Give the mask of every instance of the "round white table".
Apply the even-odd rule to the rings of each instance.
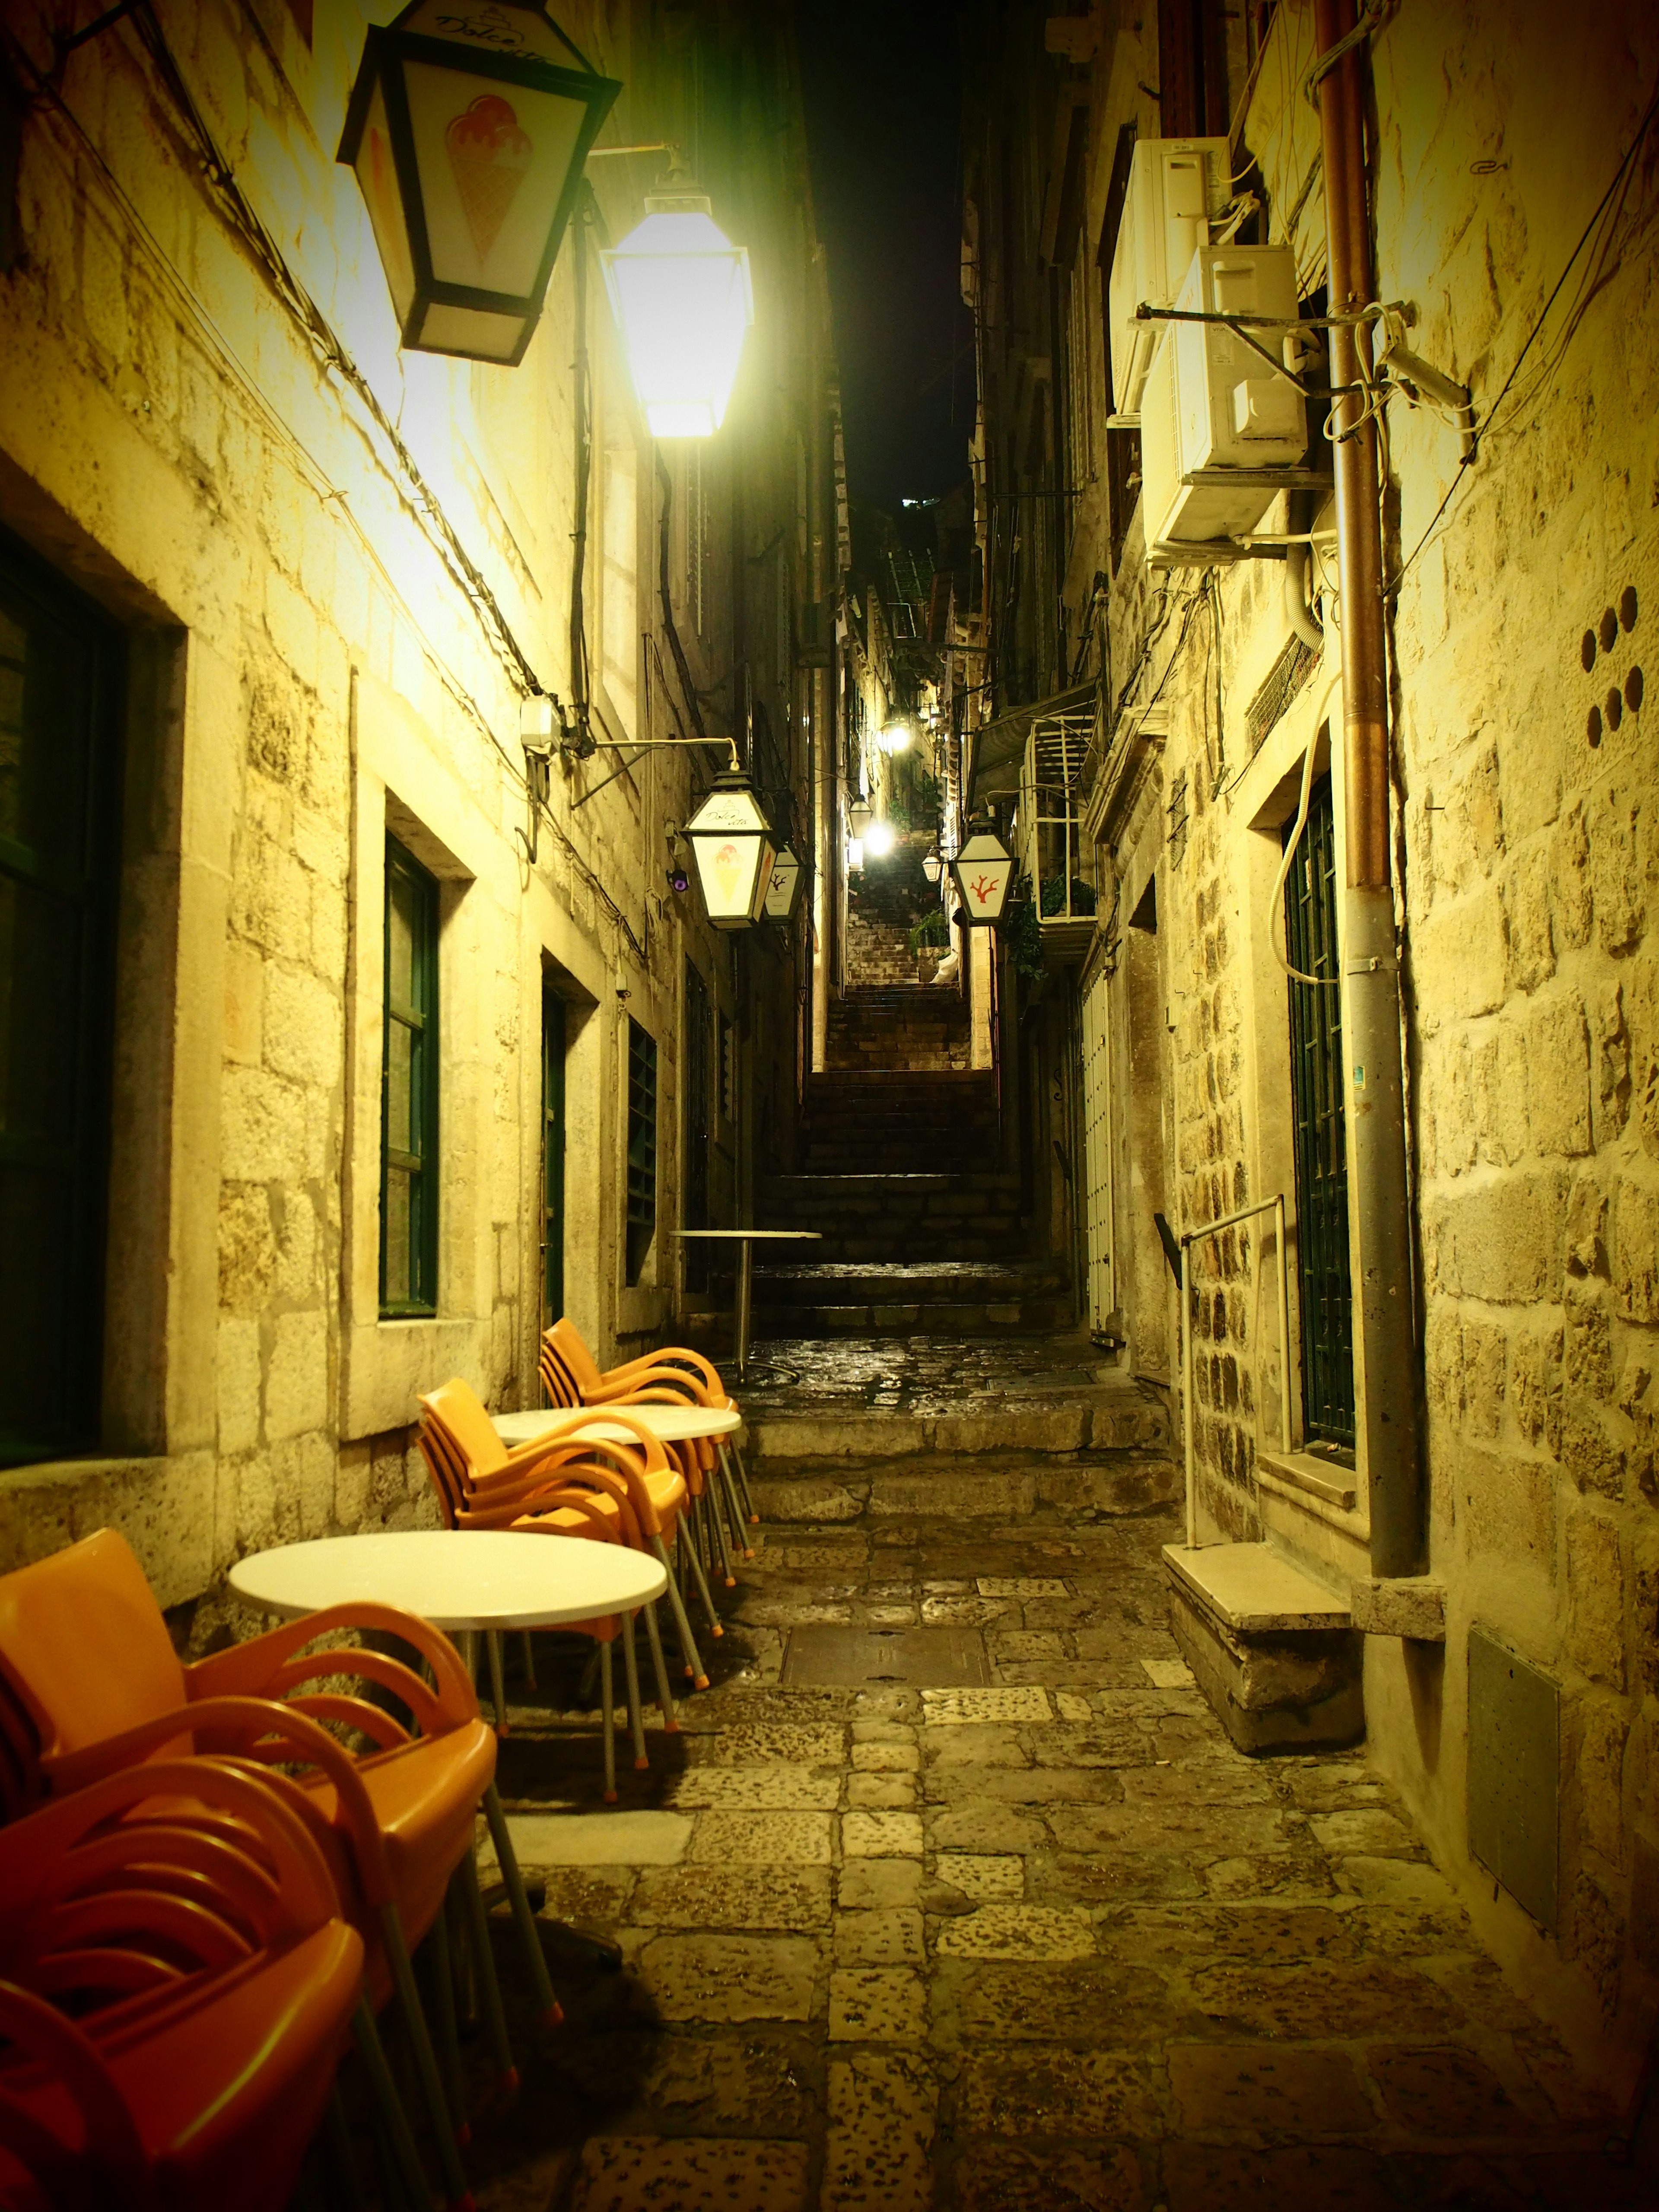
[[[645,1403],[618,1408],[645,1426],[661,1442],[671,1443],[726,1436],[741,1426],[741,1416],[732,1408],[708,1408],[688,1404]],[[545,1408],[493,1415],[492,1422],[502,1441],[512,1447],[532,1442],[568,1417],[567,1409]],[[607,1420],[604,1408],[594,1408],[592,1420],[582,1424],[578,1433],[607,1441],[627,1442],[633,1434],[623,1423]]]
[[[746,1380],[752,1295],[752,1246],[757,1241],[822,1241],[822,1232],[752,1228],[679,1230],[673,1233],[682,1240],[736,1241],[740,1244],[734,1326],[734,1359],[738,1380]]]
[[[445,1632],[535,1628],[628,1612],[664,1594],[668,1573],[657,1559],[627,1547],[496,1531],[419,1530],[374,1533],[302,1542],[252,1555],[230,1569],[230,1585],[250,1603],[290,1618],[341,1603],[367,1600],[414,1613]]]

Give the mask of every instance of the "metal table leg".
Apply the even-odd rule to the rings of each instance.
[[[740,1239],[738,1275],[734,1352],[737,1375],[739,1381],[745,1379],[750,1341],[752,1285],[752,1242],[746,1235]]]

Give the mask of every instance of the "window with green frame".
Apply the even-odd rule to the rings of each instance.
[[[395,837],[386,836],[385,893],[384,1036],[380,1213],[380,1312],[385,1318],[433,1315],[437,1303],[438,1153],[438,884]]]
[[[630,1287],[639,1281],[655,1236],[657,1208],[657,1047],[654,1040],[631,1016],[629,1019],[625,1281]]]

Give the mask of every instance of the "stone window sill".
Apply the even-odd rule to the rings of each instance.
[[[1258,1449],[1256,1468],[1259,1482],[1277,1494],[1291,1498],[1297,1506],[1346,1533],[1364,1536],[1368,1534],[1368,1514],[1362,1505],[1358,1474],[1322,1456],[1303,1453],[1266,1452]]]

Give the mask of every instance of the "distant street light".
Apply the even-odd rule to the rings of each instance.
[[[914,732],[910,726],[902,721],[896,721],[879,734],[878,742],[883,750],[890,755],[901,752],[908,749],[913,742]]]
[[[405,348],[512,365],[520,361],[535,329],[593,138],[623,87],[598,74],[535,0],[414,0],[387,28],[369,27],[337,158],[355,170],[368,212]]]
[[[720,774],[682,833],[691,844],[708,920],[719,929],[745,929],[758,921],[773,876],[775,833],[747,776],[734,767]]]
[[[646,198],[647,216],[616,248],[600,253],[605,280],[637,395],[652,435],[659,440],[709,436],[720,428],[754,312],[747,249],[733,246],[713,221],[710,201],[688,184]]]
[[[988,824],[975,827],[960,852],[950,863],[951,872],[966,920],[975,926],[994,924],[1000,919],[1014,871],[1014,860]]]
[[[866,854],[877,858],[885,857],[894,850],[896,836],[892,825],[887,820],[875,820],[871,822],[864,834],[863,843]]]

